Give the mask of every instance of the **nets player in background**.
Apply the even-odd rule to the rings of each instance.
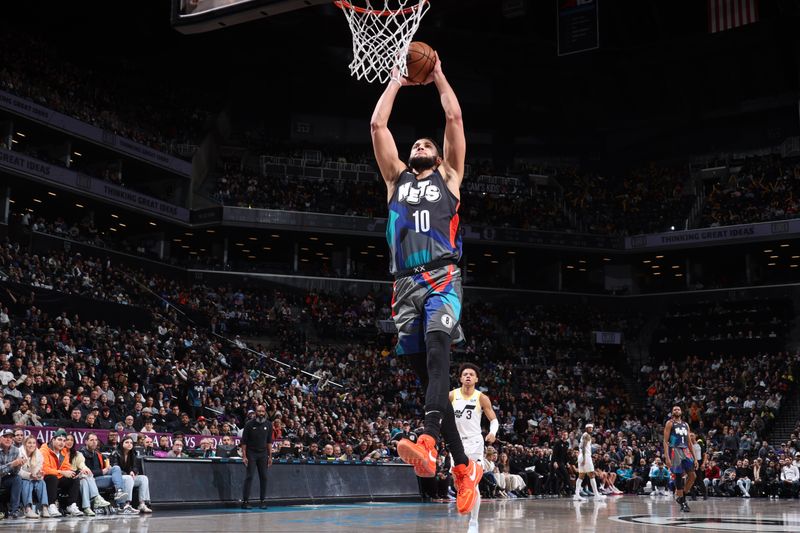
[[[595,476],[595,471],[592,458],[592,440],[593,424],[589,423],[585,425],[585,431],[582,435],[579,442],[578,467],[578,475],[573,500],[579,501],[583,501],[587,498],[581,495],[581,489],[584,477],[588,475],[590,480],[590,484],[592,488],[593,494],[596,499],[606,499],[605,495],[600,493],[597,487]]]
[[[682,412],[680,407],[676,405],[672,409],[672,418],[667,421],[664,428],[663,441],[665,460],[667,466],[674,475],[676,501],[679,503],[681,511],[686,512],[691,511],[686,501],[685,493],[690,491],[696,477],[694,455],[692,450],[695,444],[694,440],[691,435],[688,423],[682,421]]]
[[[435,67],[423,84],[435,83],[446,118],[443,152],[431,138],[420,138],[413,145],[407,162],[402,162],[388,124],[395,98],[401,88],[411,83],[404,78],[390,81],[377,103],[371,119],[371,132],[375,156],[387,188],[388,218],[386,234],[390,252],[390,269],[395,279],[392,303],[392,316],[398,331],[396,354],[406,356],[426,390],[424,429],[416,444],[404,438],[398,444],[398,453],[405,462],[414,465],[418,477],[434,477],[436,470],[437,447],[442,435],[452,456],[455,482],[461,489],[457,496],[458,511],[463,514],[470,512],[476,499],[478,483],[482,475],[482,466],[467,458],[457,431],[452,406],[448,400],[450,385],[450,345],[463,339],[459,323],[462,303],[461,272],[457,265],[462,253],[458,211],[465,163],[466,143],[460,106],[453,90],[446,79],[437,55]]]
[[[456,426],[462,442],[465,454],[472,460],[486,468],[484,453],[484,441],[481,429],[481,418],[484,413],[490,424],[490,429],[484,440],[490,444],[495,442],[497,433],[499,429],[499,422],[488,397],[475,388],[479,378],[479,372],[478,367],[470,363],[460,365],[459,372],[459,379],[461,387],[450,391],[449,399],[454,411]],[[468,533],[478,533],[478,518],[480,506],[480,494],[478,493],[470,518]]]

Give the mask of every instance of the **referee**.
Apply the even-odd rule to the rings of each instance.
[[[271,449],[272,441],[272,424],[267,419],[265,405],[258,405],[256,409],[256,416],[245,424],[242,435],[240,445],[244,464],[247,468],[244,484],[242,509],[250,509],[249,498],[254,472],[257,468],[260,485],[260,505],[262,509],[267,508],[266,498],[267,482],[267,469],[272,463]]]

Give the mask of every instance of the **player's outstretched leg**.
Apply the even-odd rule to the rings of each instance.
[[[478,485],[483,473],[482,466],[467,458],[455,422],[455,415],[449,400],[450,335],[440,331],[430,331],[426,337],[427,354],[415,354],[409,357],[414,370],[426,390],[425,418],[423,434],[416,443],[403,438],[398,444],[398,454],[403,461],[414,466],[416,474],[421,477],[431,477],[435,475],[437,451],[436,446],[441,434],[447,444],[453,460],[454,484],[457,490],[457,508],[460,513],[465,514],[471,511],[479,494]]]
[[[416,443],[403,438],[398,444],[398,454],[403,461],[414,466],[416,474],[420,477],[434,477],[436,469],[437,444],[443,434],[455,466],[460,464],[467,465],[468,459],[464,453],[462,443],[455,424],[455,416],[448,398],[450,378],[449,373],[450,359],[449,354],[451,339],[450,335],[441,331],[432,331],[427,333],[425,340],[426,353],[419,353],[407,355],[412,367],[426,392],[424,428],[423,433]]]
[[[438,397],[438,393],[441,386],[441,372],[436,364],[431,365],[430,348],[427,353],[418,353],[409,355],[410,362],[423,387],[426,391],[425,412],[425,417],[423,433],[416,442],[402,438],[398,444],[398,454],[403,461],[415,467],[415,474],[420,477],[433,477],[436,471],[437,445],[441,428],[441,414],[446,409],[447,401],[448,382],[445,381],[444,403]]]

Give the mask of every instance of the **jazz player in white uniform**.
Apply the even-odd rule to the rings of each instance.
[[[573,497],[574,500],[582,501],[586,499],[580,493],[584,477],[588,474],[595,499],[605,499],[606,495],[599,493],[595,478],[595,471],[592,459],[592,440],[593,424],[587,423],[585,426],[585,431],[582,435],[579,442],[578,467],[578,477],[576,481],[575,493]]]
[[[484,413],[490,423],[490,429],[485,439],[490,444],[495,442],[497,433],[499,429],[499,422],[488,397],[475,388],[479,378],[479,368],[471,363],[464,363],[459,369],[459,380],[461,387],[452,390],[449,394],[449,399],[454,409],[456,426],[463,443],[464,451],[468,458],[476,462],[481,461],[485,470],[486,466],[484,459],[484,438],[481,429],[481,418]],[[478,519],[480,504],[480,494],[477,499],[470,516],[469,533],[478,533]]]

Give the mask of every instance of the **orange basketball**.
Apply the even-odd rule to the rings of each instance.
[[[423,42],[413,41],[409,46],[406,63],[408,72],[407,79],[414,83],[421,83],[425,81],[435,67],[436,61],[435,51],[430,46]]]

